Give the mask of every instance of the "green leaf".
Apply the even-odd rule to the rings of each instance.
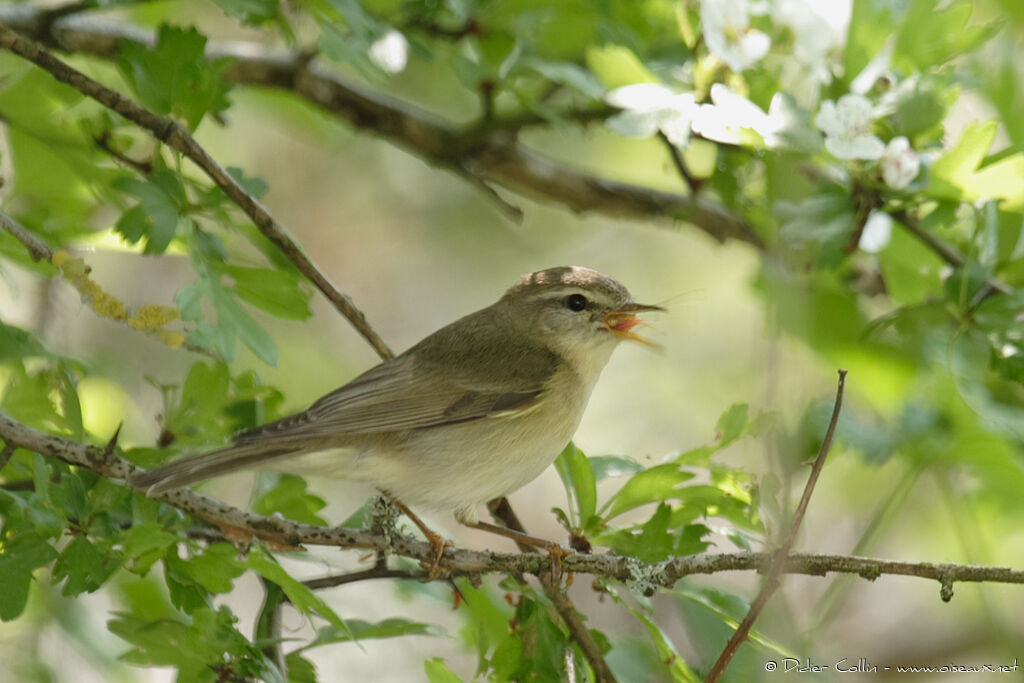
[[[741,597],[709,588],[702,588],[681,584],[674,589],[663,589],[662,592],[695,603],[710,611],[717,616],[733,630],[737,628],[740,622],[749,610],[749,603]],[[751,641],[767,654],[793,658],[798,658],[797,654],[780,643],[771,639],[756,629],[751,629],[749,636]]]
[[[64,549],[54,567],[53,574],[55,579],[66,578],[63,590],[64,596],[76,596],[83,592],[93,592],[103,585],[113,572],[119,568],[120,564],[119,554],[108,549],[100,549],[83,535],[79,535]]]
[[[748,405],[745,403],[735,403],[726,412],[721,415],[716,425],[716,429],[720,446],[728,445],[743,435],[748,424]]]
[[[424,669],[429,683],[462,683],[462,679],[453,673],[446,665],[440,657],[435,657],[424,662]]]
[[[942,274],[946,266],[945,262],[931,250],[904,230],[893,230],[889,244],[878,256],[887,292],[894,302],[901,304],[915,304],[942,293]]]
[[[299,581],[293,578],[268,554],[261,549],[255,549],[241,565],[254,571],[266,579],[280,586],[294,607],[301,613],[307,615],[316,614],[325,619],[340,632],[351,632],[344,621],[320,598],[310,589]]]
[[[229,593],[232,589],[234,580],[243,574],[245,565],[238,557],[238,550],[230,543],[220,542],[209,545],[201,554],[195,554],[185,562],[184,571],[206,590],[212,593]]]
[[[48,564],[58,557],[57,551],[42,537],[35,533],[22,533],[5,538],[0,548],[0,589],[0,621],[10,621],[21,615],[27,603],[33,570]]]
[[[942,9],[937,9],[935,0],[914,0],[903,16],[894,47],[894,61],[909,71],[923,71],[932,66],[941,64],[958,55],[973,50],[989,39],[998,28],[995,22],[985,25],[968,26],[968,21],[972,13],[972,3],[963,1],[952,2]]]
[[[299,476],[286,474],[281,476],[278,484],[259,498],[253,505],[253,511],[263,515],[271,515],[277,512],[289,519],[302,523],[316,525],[324,525],[328,523],[316,513],[326,506],[326,501],[319,497],[309,493],[307,489],[307,482]]]
[[[21,328],[9,325],[0,320],[0,362],[4,362],[26,358],[36,357],[53,359],[57,358],[30,332]]]
[[[270,336],[259,325],[237,302],[231,293],[218,282],[208,280],[208,294],[217,313],[218,321],[218,326],[235,335],[261,360],[271,366],[276,366],[278,355],[277,348]]]
[[[235,281],[229,288],[248,303],[281,318],[291,320],[307,320],[312,314],[308,304],[312,291],[308,285],[297,273],[275,269],[247,267],[224,264],[223,272]]]
[[[595,478],[589,462],[585,454],[570,442],[555,461],[555,467],[565,487],[569,501],[571,510],[576,517],[578,527],[586,526],[596,511],[596,491]]]
[[[893,28],[894,20],[890,3],[882,0],[854,0],[844,54],[843,74],[847,83],[853,80],[878,53],[885,43]]]
[[[633,476],[604,506],[607,511],[604,515],[607,519],[611,519],[625,512],[650,503],[662,502],[677,495],[679,485],[693,478],[694,474],[679,469],[678,464],[670,463],[647,469]]]
[[[668,674],[675,683],[699,683],[701,679],[696,674],[686,663],[679,654],[671,641],[658,624],[642,611],[634,607],[622,598],[616,590],[612,589],[608,591],[618,604],[627,610],[643,625],[654,645],[659,659],[667,669]]]
[[[158,171],[146,182],[133,177],[122,176],[113,183],[114,188],[139,199],[140,203],[123,214],[114,228],[130,243],[134,243],[145,237],[144,254],[159,254],[163,253],[175,235],[179,221],[179,207],[184,200],[184,194],[176,175],[168,171]]]
[[[186,122],[193,131],[207,113],[224,111],[229,105],[227,98],[230,85],[220,77],[229,64],[228,59],[208,60],[203,56],[207,39],[194,28],[182,29],[164,25],[159,28],[155,47],[151,48],[124,40],[120,45],[118,65],[144,105],[160,114],[172,114]]]
[[[996,136],[998,125],[997,121],[992,120],[984,123],[972,122],[965,128],[958,143],[932,164],[929,175],[930,179],[928,194],[936,198],[960,201],[973,201],[984,198],[1002,200],[1001,209],[1015,211],[1024,208],[1024,153],[1019,152],[982,166],[983,161]]]
[[[635,461],[627,457],[610,455],[592,456],[588,458],[595,482],[599,482],[608,477],[614,477],[632,474],[642,471],[644,467]]]
[[[609,45],[601,47],[592,46],[587,48],[585,55],[585,60],[588,67],[606,88],[613,89],[627,85],[639,83],[659,83],[659,80],[629,48],[619,45]]]
[[[296,651],[303,651],[326,645],[347,642],[353,642],[370,639],[384,639],[411,635],[444,636],[444,630],[435,625],[413,621],[402,618],[390,618],[377,622],[369,622],[357,619],[351,619],[344,621],[348,629],[340,630],[333,626],[326,626],[319,629],[314,640]]]
[[[134,557],[155,549],[164,549],[177,540],[176,536],[164,530],[162,525],[156,522],[149,522],[133,526],[120,535],[119,541],[125,554],[130,557]]]

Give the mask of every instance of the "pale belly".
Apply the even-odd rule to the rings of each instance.
[[[473,522],[477,517],[477,507],[482,503],[517,490],[540,475],[555,459],[572,437],[582,413],[582,405],[577,413],[555,421],[542,409],[514,418],[488,418],[463,424],[412,432],[399,444],[390,444],[385,449],[372,442],[361,448],[336,449],[305,455],[280,463],[279,469],[299,473],[310,473],[368,483],[393,495],[410,507],[454,511],[462,521]]]

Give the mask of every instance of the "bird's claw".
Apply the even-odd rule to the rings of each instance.
[[[424,529],[425,536],[431,547],[431,557],[429,561],[425,560],[421,560],[421,566],[428,571],[428,580],[436,580],[447,572],[441,565],[445,549],[449,547],[454,547],[453,543],[442,536],[432,531],[428,531]]]

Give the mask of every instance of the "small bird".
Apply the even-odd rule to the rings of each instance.
[[[626,288],[605,274],[580,266],[561,266],[523,275],[497,302],[441,328],[400,355],[383,362],[313,403],[308,409],[234,436],[233,445],[199,456],[185,458],[130,477],[129,484],[153,494],[235,471],[258,467],[306,470],[314,462],[319,473],[371,484],[386,494],[424,531],[439,560],[447,542],[427,528],[407,506],[453,510],[458,521],[556,552],[561,546],[477,520],[478,505],[509,493],[531,481],[550,465],[573,436],[600,373],[620,340],[646,341],[632,330],[641,322],[635,314],[664,308],[635,303]]]

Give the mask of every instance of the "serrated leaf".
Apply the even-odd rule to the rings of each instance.
[[[1024,153],[1016,153],[981,167],[984,159],[995,138],[999,123],[993,120],[984,123],[970,122],[964,130],[959,141],[932,165],[929,172],[930,182],[927,192],[933,197],[961,201],[973,201],[981,199],[1002,199],[1001,206],[1004,210],[1018,210],[1024,207]]]
[[[694,474],[680,470],[675,462],[650,468],[635,475],[606,503],[602,511],[605,519],[611,519],[625,512],[646,504],[661,502],[674,497],[678,492],[679,485],[693,478]]]
[[[253,506],[254,511],[263,515],[278,513],[289,519],[302,523],[316,525],[325,525],[328,523],[316,513],[326,506],[326,501],[319,497],[307,492],[307,482],[299,476],[285,474],[281,476],[277,485],[258,499]]]
[[[136,557],[154,551],[162,551],[178,540],[176,536],[164,530],[163,525],[156,522],[149,522],[141,524],[137,524],[122,533],[118,540],[125,555],[129,557]]]
[[[146,237],[145,254],[159,254],[164,252],[176,233],[179,217],[179,205],[184,199],[180,183],[175,175],[166,171],[155,173],[151,180],[143,181],[133,177],[120,177],[112,184],[115,188],[138,199],[139,204],[125,212],[115,225],[115,229],[130,243],[134,243]]]
[[[226,59],[208,60],[203,56],[207,39],[194,28],[184,29],[163,25],[158,31],[156,44],[153,48],[125,40],[120,46],[118,65],[144,105],[160,114],[173,114],[186,122],[190,129],[195,129],[208,112],[219,112],[230,106],[226,96],[231,86],[220,77],[230,62]]]
[[[312,314],[308,304],[313,291],[294,273],[273,269],[236,266],[225,263],[223,269],[224,273],[232,278],[235,283],[229,288],[246,302],[280,318],[291,320],[307,320]]]
[[[65,578],[63,596],[76,596],[83,592],[93,592],[103,585],[113,572],[120,568],[120,554],[99,547],[80,534],[63,551],[54,566],[53,573],[55,579]]]
[[[278,354],[277,348],[272,339],[254,319],[243,309],[226,289],[218,283],[211,281],[208,292],[217,314],[218,320],[218,326],[235,335],[261,360],[271,366],[276,366]]]
[[[46,539],[36,533],[28,533],[16,533],[5,539],[0,551],[0,584],[3,588],[0,592],[0,621],[10,621],[21,615],[27,603],[33,570],[54,561],[59,555]]]

